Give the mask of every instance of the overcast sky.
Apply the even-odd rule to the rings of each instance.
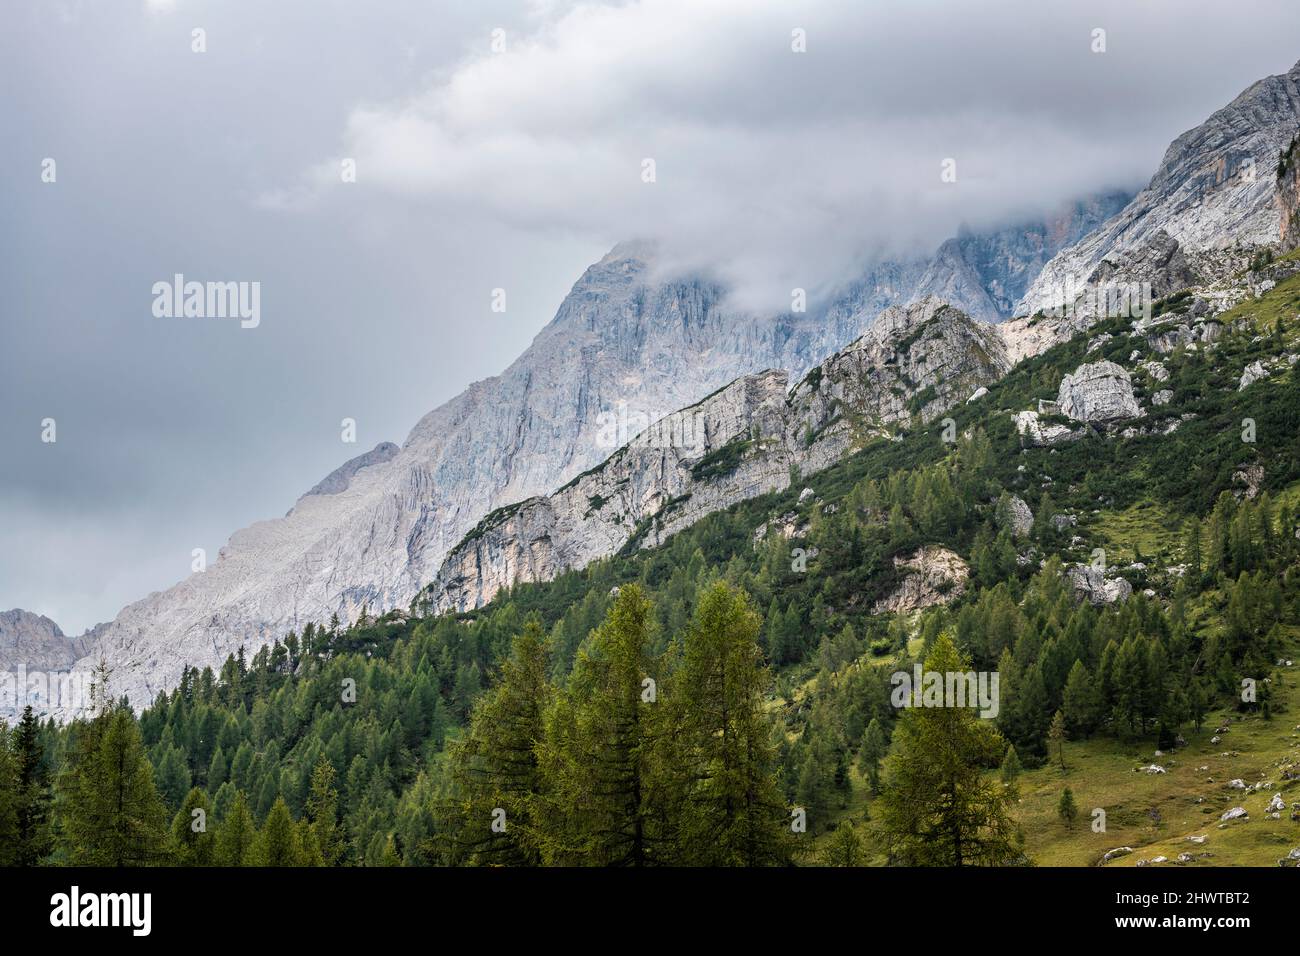
[[[927,249],[957,229],[1025,218],[1097,189],[1144,185],[1169,142],[1260,77],[1285,71],[1300,57],[1300,5],[1293,0],[1064,2],[685,0],[580,4],[511,0],[13,0],[0,16],[0,605],[46,613],[74,634],[189,574],[192,548],[214,555],[235,528],[286,512],[297,497],[343,461],[383,440],[402,442],[415,420],[477,379],[498,373],[530,342],[583,269],[623,237],[659,237],[676,260],[726,276],[743,307],[778,308],[793,286],[828,288],[864,256]],[[191,280],[260,282],[261,323],[154,316],[152,285],[178,273]],[[340,442],[342,418],[357,420],[357,444]],[[507,312],[490,310],[494,288],[507,289]],[[957,160],[957,182],[939,180],[946,158]],[[56,420],[56,442],[41,441],[45,418]],[[1105,29],[1106,52],[1092,53],[1094,29]],[[791,50],[793,30],[804,30],[806,53]],[[655,160],[655,182],[642,182],[643,160]],[[355,163],[355,182],[343,182],[343,160]]]

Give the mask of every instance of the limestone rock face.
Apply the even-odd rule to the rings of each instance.
[[[1244,370],[1239,382],[1238,391],[1243,390],[1258,381],[1268,378],[1270,373],[1268,369],[1264,366],[1262,362],[1258,360],[1249,364]]]
[[[1195,269],[1191,253],[1234,246],[1276,243],[1280,234],[1281,208],[1275,199],[1275,176],[1272,174],[1279,153],[1287,148],[1300,124],[1300,62],[1288,72],[1256,82],[1204,123],[1173,140],[1150,183],[1120,212],[1080,241],[1057,253],[1036,278],[1017,309],[1017,314],[1029,315],[1061,304],[1061,290],[1086,283],[1113,281],[1126,273],[1142,278],[1133,260],[1146,257],[1146,277],[1153,280],[1153,290],[1159,296],[1188,283]],[[1154,290],[1163,275],[1165,290]]]
[[[1140,416],[1141,412],[1133,392],[1130,375],[1126,369],[1110,361],[1101,361],[1080,366],[1074,373],[1064,377],[1059,388],[1057,402],[1062,414],[1078,422],[1107,422]]]
[[[1280,224],[1281,252],[1286,253],[1300,247],[1300,137],[1295,137],[1280,162],[1276,174],[1277,182],[1275,202],[1277,206]]]
[[[1132,595],[1132,587],[1126,579],[1119,577],[1107,578],[1103,572],[1089,565],[1081,565],[1068,569],[1066,576],[1077,597],[1087,600],[1094,605],[1100,605],[1126,601]]]
[[[382,442],[369,452],[351,459],[333,472],[315,486],[303,496],[340,494],[348,488],[354,475],[362,469],[387,462],[397,455],[400,450],[398,446],[391,442]]]
[[[0,612],[0,672],[17,673],[20,667],[25,667],[29,672],[62,670],[70,668],[75,660],[85,653],[83,641],[65,635],[56,623],[47,617],[18,609]]]
[[[946,548],[926,545],[910,555],[894,557],[895,566],[908,571],[899,586],[887,597],[878,602],[874,609],[876,613],[907,613],[927,607],[949,603],[964,593],[970,570],[958,554]]]
[[[606,462],[550,495],[531,498],[493,513],[450,551],[427,595],[433,610],[467,610],[484,605],[505,585],[548,579],[625,548],[653,546],[710,513],[745,499],[788,487],[793,464],[805,475],[821,470],[888,425],[929,422],[965,399],[973,389],[999,378],[1008,367],[996,330],[930,298],[910,307],[887,309],[863,336],[810,371],[786,397],[787,373],[773,370],[741,378],[701,402],[678,411],[612,455]]]
[[[1013,537],[1018,538],[1026,537],[1031,532],[1034,520],[1032,512],[1027,503],[1017,495],[1010,495],[1005,500],[1004,506],[999,509],[997,515],[998,523],[1009,529]]]

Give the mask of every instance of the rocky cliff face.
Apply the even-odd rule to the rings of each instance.
[[[1281,251],[1285,253],[1300,247],[1300,135],[1292,139],[1288,149],[1281,154],[1276,172],[1277,187],[1276,202],[1280,224]]]
[[[1006,228],[980,235],[966,231],[942,244],[916,283],[907,302],[916,302],[930,295],[948,302],[980,321],[998,322],[1015,315],[1016,307],[1047,262],[1061,249],[1078,241],[1120,211],[1132,197],[1131,193],[1111,191],[1068,205],[1042,222]]]
[[[703,401],[667,417],[600,465],[551,495],[531,498],[491,514],[449,553],[428,593],[431,606],[437,611],[474,609],[488,602],[503,586],[547,579],[629,546],[652,546],[704,516],[739,501],[789,486],[792,465],[807,474],[824,468],[866,438],[892,425],[928,422],[1003,374],[1009,366],[997,331],[930,297],[914,306],[888,308],[862,337],[810,371],[786,398],[787,374],[773,371],[742,377]]]
[[[651,248],[623,244],[587,270],[530,348],[501,375],[478,383],[420,420],[400,448],[387,443],[348,462],[304,495],[284,518],[260,522],[235,533],[206,571],[126,607],[115,620],[87,634],[83,670],[102,657],[114,671],[112,691],[140,704],[176,682],[184,665],[218,665],[241,646],[253,649],[307,623],[407,606],[437,576],[449,552],[493,509],[537,499],[593,468],[668,410],[687,407],[741,377],[780,367],[800,382],[778,422],[768,420],[766,393],[778,391],[779,373],[757,376],[710,407],[720,420],[703,445],[715,466],[743,452],[726,478],[676,449],[642,465],[659,468],[667,489],[697,467],[689,491],[628,492],[619,521],[602,518],[567,544],[468,556],[442,580],[450,607],[473,603],[502,583],[588,559],[623,534],[629,517],[648,543],[734,497],[776,486],[792,461],[809,470],[824,466],[872,427],[931,415],[972,394],[984,373],[1063,341],[1089,322],[1078,314],[1006,323],[994,334],[951,322],[958,310],[987,320],[1005,319],[1018,296],[1022,306],[1069,274],[1124,276],[1126,268],[1156,273],[1169,291],[1214,270],[1224,274],[1241,266],[1215,247],[1276,239],[1280,219],[1270,173],[1248,177],[1246,158],[1274,157],[1297,125],[1297,71],[1258,83],[1205,124],[1174,141],[1149,188],[1112,216],[1123,197],[1099,197],[1045,223],[956,238],[929,260],[876,264],[827,303],[796,314],[753,316],[729,308],[725,289],[706,277],[662,275]],[[890,305],[923,304],[918,314],[955,336],[947,351],[923,329],[911,344],[862,335]],[[581,501],[516,508],[506,517],[574,528]],[[725,439],[727,414],[757,427],[761,440]],[[928,295],[938,292],[956,309],[945,319]],[[913,321],[896,317],[880,324],[879,336]],[[542,540],[518,526],[517,541]],[[972,354],[981,374],[964,374]],[[1049,257],[1042,276],[1020,294]]]
[[[85,646],[80,640],[66,636],[55,622],[44,616],[18,609],[0,612],[0,672],[16,673],[22,666],[28,671],[56,671],[70,668],[75,660],[85,654]]]
[[[347,462],[301,497],[287,515],[239,530],[205,571],[123,609],[115,620],[85,636],[94,646],[77,666],[87,670],[102,656],[113,670],[113,690],[140,704],[176,682],[183,666],[216,666],[242,645],[251,650],[310,622],[353,621],[367,605],[372,612],[407,606],[434,577],[449,549],[495,508],[547,493],[597,464],[663,414],[691,404],[738,377],[768,368],[786,368],[796,378],[862,333],[883,308],[913,300],[923,285],[950,288],[952,298],[993,319],[1037,259],[1105,212],[1107,201],[1096,200],[1049,224],[1010,229],[992,237],[962,236],[954,261],[964,278],[947,280],[942,262],[883,263],[870,267],[828,302],[801,313],[757,317],[728,308],[725,289],[706,277],[663,275],[652,246],[624,243],[586,271],[527,351],[501,375],[475,384],[421,420],[400,447],[388,442]]]
[[[1259,80],[1201,125],[1179,136],[1169,147],[1152,181],[1116,216],[1078,242],[1061,251],[1043,268],[1016,310],[1019,315],[1060,306],[1064,290],[1100,282],[1150,278],[1155,286],[1168,273],[1167,288],[1154,290],[1157,296],[1210,277],[1196,271],[1195,253],[1277,242],[1280,224],[1272,174],[1279,152],[1287,147],[1300,121],[1300,62],[1287,73]],[[1151,270],[1150,264],[1132,261],[1154,259],[1166,261],[1168,270]],[[1176,261],[1178,251],[1189,263]]]

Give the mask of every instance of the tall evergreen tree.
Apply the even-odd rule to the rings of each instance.
[[[12,738],[17,774],[17,822],[18,826],[16,863],[21,866],[34,866],[43,860],[52,850],[52,836],[49,825],[52,796],[39,725],[32,708],[27,705],[14,731]]]
[[[579,653],[566,690],[548,716],[546,742],[542,750],[549,818],[559,825],[546,828],[546,856],[549,862],[579,861],[595,865],[640,866],[669,862],[673,832],[669,825],[663,750],[671,731],[658,691],[660,676],[649,651],[653,608],[637,584],[623,585],[604,622]]]
[[[306,802],[305,817],[309,825],[310,840],[314,845],[324,866],[333,866],[340,862],[345,850],[345,840],[338,824],[338,793],[335,787],[335,771],[333,766],[322,754],[313,770],[309,795]]]
[[[541,840],[534,812],[542,782],[537,750],[543,737],[544,717],[553,693],[547,678],[547,659],[542,628],[536,619],[528,621],[514,642],[498,683],[481,697],[473,709],[470,727],[453,751],[454,776],[459,794],[459,844],[474,862],[514,865],[538,865],[541,861]]]
[[[252,857],[255,865],[263,867],[296,867],[305,865],[306,859],[298,826],[293,819],[283,798],[277,798],[253,844]]]
[[[167,853],[167,818],[165,808],[155,786],[152,768],[145,754],[137,721],[128,708],[122,707],[106,711],[92,721],[79,725],[73,758],[62,779],[63,805],[62,821],[71,861],[79,865],[116,866],[152,865],[165,861]]]
[[[0,866],[13,866],[18,864],[20,838],[19,821],[20,788],[17,759],[11,749],[9,740],[10,734],[6,725],[0,721]]]
[[[880,764],[887,752],[887,745],[882,727],[878,718],[873,717],[868,725],[859,749],[860,766],[869,781],[871,793],[875,795],[879,792],[880,782]]]
[[[771,682],[756,641],[761,624],[744,594],[723,583],[715,583],[703,592],[683,647],[680,672],[673,681],[674,702],[680,730],[676,739],[684,751],[679,766],[691,768],[695,778],[681,807],[682,862],[690,864],[755,866],[785,863],[790,857],[789,811],[784,805],[774,776],[775,754],[762,704]]]
[[[217,865],[229,867],[254,865],[254,846],[257,835],[253,819],[244,792],[237,790],[232,802],[216,829],[214,843],[214,857]]]
[[[210,866],[214,861],[215,822],[211,817],[211,809],[207,795],[201,788],[195,787],[190,790],[172,822],[171,833],[178,864],[184,866]]]
[[[904,711],[895,729],[891,755],[886,761],[886,782],[878,817],[883,826],[891,861],[903,865],[1005,865],[1021,857],[1023,840],[1010,816],[1011,793],[983,771],[995,765],[1007,746],[991,723],[976,716],[968,707],[913,707]],[[943,673],[966,671],[967,665],[946,633],[936,640],[925,663],[925,671]]]
[[[836,867],[858,867],[864,865],[866,861],[861,840],[851,822],[846,820],[841,822],[831,835],[827,843],[826,860],[828,865]]]

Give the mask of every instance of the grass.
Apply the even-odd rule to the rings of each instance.
[[[1025,852],[1037,866],[1096,866],[1107,851],[1128,845],[1134,851],[1105,865],[1128,866],[1163,855],[1169,860],[1163,866],[1273,866],[1300,843],[1300,823],[1289,820],[1290,804],[1300,801],[1300,780],[1283,781],[1282,768],[1300,766],[1300,628],[1292,628],[1285,653],[1297,666],[1279,669],[1281,676],[1274,683],[1274,714],[1271,720],[1222,709],[1210,712],[1199,734],[1189,726],[1182,730],[1188,744],[1155,758],[1154,736],[1126,743],[1104,736],[1064,744],[1066,771],[1056,762],[1022,773],[1018,780],[1020,796],[1015,815],[1025,834]],[[869,821],[872,802],[865,779],[854,769],[847,805],[836,810],[826,828],[811,836],[804,857],[813,863],[824,850],[832,832],[841,820],[850,819],[864,836],[868,865],[885,865],[885,857]],[[1064,787],[1071,787],[1079,813],[1071,827],[1059,820],[1057,806]],[[1227,788],[1228,781],[1239,778],[1249,785],[1272,780],[1272,789],[1249,793]],[[1267,820],[1264,808],[1278,792],[1287,804],[1279,820]],[[1250,819],[1220,825],[1220,816],[1235,805],[1245,807]],[[1092,832],[1093,808],[1105,809],[1106,832]],[[1136,769],[1154,763],[1166,768],[1166,774],[1150,774]],[[1229,726],[1217,745],[1210,743],[1218,727]],[[1175,862],[1180,854],[1193,853],[1194,859],[1184,865]],[[1190,836],[1205,836],[1204,844],[1191,843]]]
[[[1211,711],[1200,733],[1184,730],[1188,745],[1155,758],[1153,739],[1126,745],[1105,737],[1064,744],[1066,771],[1055,763],[1021,774],[1018,818],[1024,830],[1028,855],[1040,866],[1096,866],[1107,850],[1128,845],[1135,852],[1112,860],[1107,866],[1129,866],[1163,855],[1171,866],[1181,853],[1194,854],[1190,866],[1272,866],[1300,843],[1300,823],[1289,820],[1290,804],[1300,800],[1300,780],[1283,781],[1282,768],[1294,765],[1300,770],[1300,665],[1279,670],[1281,677],[1274,682],[1275,706],[1272,720],[1228,710]],[[1059,819],[1055,809],[1065,786],[1071,787],[1080,814],[1070,828]],[[1273,788],[1247,794],[1226,787],[1231,779],[1241,779],[1248,785],[1272,780]],[[1265,808],[1275,793],[1281,793],[1287,805],[1279,820],[1266,819]],[[1234,820],[1221,827],[1220,816],[1234,805],[1247,809],[1249,821]],[[1093,808],[1106,810],[1106,832],[1094,833],[1091,826]],[[1293,661],[1300,652],[1300,641],[1293,629],[1286,652]],[[1150,774],[1135,769],[1153,763],[1165,767],[1166,774]],[[1210,742],[1218,726],[1229,726],[1217,745]],[[1191,843],[1190,836],[1205,836],[1204,844]]]
[[[1087,531],[1101,542],[1111,563],[1132,562],[1140,551],[1143,561],[1149,562],[1152,557],[1178,555],[1181,550],[1181,519],[1171,516],[1158,504],[1146,498],[1120,511],[1092,516],[1086,525]]]

